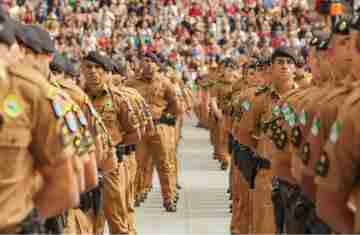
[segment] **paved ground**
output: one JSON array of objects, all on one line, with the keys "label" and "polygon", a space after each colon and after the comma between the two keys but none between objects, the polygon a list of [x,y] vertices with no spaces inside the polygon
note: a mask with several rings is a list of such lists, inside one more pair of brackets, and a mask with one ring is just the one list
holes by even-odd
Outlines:
[{"label": "paved ground", "polygon": [[183,134],[183,140],[180,147],[178,155],[181,162],[181,176],[180,180],[183,187],[181,191],[181,198],[179,202],[177,213],[166,213],[161,206],[162,202],[157,177],[156,177],[153,191],[149,195],[147,200],[137,211],[138,234],[141,235],[211,235],[221,235],[229,234],[229,227],[231,215],[228,212],[229,201],[227,200],[228,196],[226,193],[228,178],[228,172],[220,171],[219,164],[212,159],[212,149],[210,145],[207,131],[195,128],[195,120],[187,120],[184,125]]}]

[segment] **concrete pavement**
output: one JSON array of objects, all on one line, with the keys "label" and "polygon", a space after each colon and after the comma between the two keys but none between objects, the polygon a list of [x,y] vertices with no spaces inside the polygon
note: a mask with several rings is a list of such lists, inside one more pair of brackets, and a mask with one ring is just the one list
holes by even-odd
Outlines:
[{"label": "concrete pavement", "polygon": [[145,235],[224,235],[230,234],[229,229],[230,219],[228,195],[226,192],[228,185],[228,172],[219,170],[219,164],[212,159],[212,148],[209,141],[209,133],[205,130],[195,128],[196,120],[186,120],[184,124],[183,133],[183,139],[179,149],[178,157],[181,163],[181,170],[180,181],[183,188],[180,192],[181,197],[178,206],[178,211],[175,213],[168,213],[161,207],[162,203],[157,175],[154,180],[154,188],[146,200],[137,211],[138,235]]}]

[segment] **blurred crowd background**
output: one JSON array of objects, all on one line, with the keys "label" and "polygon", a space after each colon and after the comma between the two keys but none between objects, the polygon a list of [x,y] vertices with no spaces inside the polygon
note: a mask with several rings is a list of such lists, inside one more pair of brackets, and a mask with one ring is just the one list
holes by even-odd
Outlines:
[{"label": "blurred crowd background", "polygon": [[287,46],[295,49],[305,68],[307,63],[307,54],[313,31],[318,29],[330,31],[332,26],[351,9],[356,2],[342,2],[342,0],[316,0],[312,2],[305,0],[2,0],[1,3],[12,17],[27,24],[40,24],[48,30],[56,42],[56,46],[59,52],[70,57],[79,59],[90,51],[98,50],[111,56],[121,65],[123,75],[127,77],[132,76],[140,66],[140,55],[150,52],[156,54],[161,63],[174,69],[184,78],[188,80],[195,80],[205,73],[206,65],[227,58],[236,59],[245,54],[249,57],[267,57],[276,47]]}]

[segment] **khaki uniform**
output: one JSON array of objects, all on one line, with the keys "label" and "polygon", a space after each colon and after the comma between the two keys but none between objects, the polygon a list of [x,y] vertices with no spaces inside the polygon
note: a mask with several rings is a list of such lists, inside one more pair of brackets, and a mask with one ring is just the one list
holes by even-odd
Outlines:
[{"label": "khaki uniform", "polygon": [[[125,163],[127,167],[129,175],[129,180],[127,190],[128,201],[129,225],[129,234],[136,234],[136,220],[134,204],[135,204],[136,193],[138,185],[135,184],[139,183],[137,180],[138,170],[138,166],[136,156],[136,150],[133,146],[129,146],[129,150],[125,154],[127,155],[125,159]],[[142,135],[145,135],[147,130],[148,125],[151,125],[152,119],[148,110],[146,102],[136,90],[132,88],[123,86],[118,86],[119,90],[129,99],[134,109],[134,112],[139,120],[139,124]]]},{"label": "khaki uniform", "polygon": [[[216,118],[213,129],[214,141],[214,158],[220,160],[223,164],[222,168],[227,168],[230,162],[230,156],[228,152],[228,134],[225,128],[225,117],[221,120],[217,120]],[[220,110],[224,113],[225,108],[230,102],[231,95],[232,85],[234,81],[232,76],[226,72],[223,77],[218,78],[217,82],[212,90],[212,96],[216,98],[217,105]]]},{"label": "khaki uniform", "polygon": [[54,166],[58,165],[76,153],[76,149],[73,142],[79,131],[76,119],[71,111],[65,112],[64,105],[70,105],[59,94],[56,88],[49,85],[41,74],[30,66],[20,64],[9,67],[7,72],[4,67],[0,81],[1,93],[0,98],[2,105],[0,111],[0,138],[1,164],[2,168],[1,172],[0,183],[2,189],[0,206],[2,213],[0,220],[0,233],[18,233],[20,229],[19,225],[30,213],[35,207],[33,199],[42,185],[42,180],[35,167]]},{"label": "khaki uniform", "polygon": [[[315,183],[319,186],[318,190],[324,189],[328,192],[341,193],[347,195],[350,200],[351,193],[355,193],[354,202],[356,208],[359,208],[358,181],[358,160],[359,152],[357,146],[359,146],[359,133],[358,123],[360,106],[359,105],[360,97],[357,88],[345,101],[340,111],[336,120],[332,125],[328,140],[319,159],[315,164],[315,174],[316,172]],[[360,233],[360,221],[359,213],[356,212],[354,216],[354,226],[353,233]],[[321,200],[321,198],[317,198],[317,200]]]},{"label": "khaki uniform", "polygon": [[177,115],[182,112],[180,104],[172,85],[165,79],[158,76],[160,75],[156,75],[151,81],[147,81],[139,79],[130,80],[125,85],[135,88],[145,99],[149,105],[152,117],[156,126],[155,133],[150,133],[146,135],[138,146],[136,154],[138,159],[145,163],[142,169],[146,176],[151,173],[151,169],[149,172],[149,164],[152,168],[155,164],[156,169],[157,169],[160,180],[162,195],[165,206],[168,206],[172,201],[172,196],[176,193],[176,188],[173,188],[174,183],[171,174],[171,168],[169,152],[169,146],[166,146],[167,140],[166,125],[160,123],[160,119],[166,110],[169,114]]},{"label": "khaki uniform", "polygon": [[[238,166],[232,169],[234,175],[238,176],[236,183],[237,188],[232,197],[233,202],[232,206],[233,214],[232,212],[231,232],[234,234],[240,234],[249,233],[251,230],[252,212],[251,208],[252,202],[252,196],[250,190],[249,185],[242,176],[240,172]],[[237,98],[234,105],[233,116],[233,133],[234,137],[239,143],[255,148],[256,144],[250,135],[248,130],[246,130],[247,126],[243,118],[244,112],[242,106],[252,100],[256,91],[256,87],[252,87],[243,90],[241,95]],[[247,121],[251,121],[251,119],[246,119]]]},{"label": "khaki uniform", "polygon": [[[113,146],[123,145],[124,137],[137,132],[139,127],[139,121],[130,102],[127,97],[115,88],[111,86],[107,86],[96,96],[90,97],[95,108],[102,118],[105,125],[111,137]],[[129,178],[128,170],[124,161],[120,161],[118,168],[104,177],[104,213],[109,225],[111,233],[126,234],[129,232],[127,189]]]}]

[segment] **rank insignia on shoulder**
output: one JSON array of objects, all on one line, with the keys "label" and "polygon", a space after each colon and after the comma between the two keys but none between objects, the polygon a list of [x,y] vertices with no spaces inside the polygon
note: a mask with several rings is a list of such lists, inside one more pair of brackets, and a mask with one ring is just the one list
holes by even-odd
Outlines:
[{"label": "rank insignia on shoulder", "polygon": [[300,123],[304,126],[306,125],[308,118],[308,113],[304,110],[302,110],[302,111],[299,118]]},{"label": "rank insignia on shoulder", "polygon": [[57,92],[55,87],[51,86],[49,86],[49,90],[48,88],[46,96],[48,99],[54,99],[54,97],[56,97]]},{"label": "rank insignia on shoulder", "polygon": [[71,132],[76,132],[78,129],[77,118],[76,120],[75,116],[73,112],[69,112],[65,114],[65,120],[67,125]]},{"label": "rank insignia on shoulder", "polygon": [[337,120],[332,126],[330,134],[330,138],[329,139],[331,143],[335,144],[337,141],[340,135],[342,128],[342,124],[341,122]]},{"label": "rank insignia on shoulder", "polygon": [[67,126],[63,123],[61,129],[61,139],[64,146],[66,146],[70,144],[72,139],[72,137]]},{"label": "rank insignia on shoulder", "polygon": [[313,121],[313,123],[311,129],[311,133],[315,136],[317,136],[319,133],[321,125],[320,120],[317,116]]},{"label": "rank insignia on shoulder", "polygon": [[78,109],[76,112],[78,118],[81,124],[86,127],[87,125],[88,127],[88,122],[84,114],[81,109]]},{"label": "rank insignia on shoulder", "polygon": [[20,102],[18,97],[15,95],[11,94],[6,97],[3,104],[4,113],[8,116],[12,118],[16,118],[17,117],[21,114],[23,113],[23,108]]},{"label": "rank insignia on shoulder", "polygon": [[89,109],[92,116],[93,115],[95,117],[99,116],[98,115],[97,111],[95,109],[91,103],[87,103]]},{"label": "rank insignia on shoulder", "polygon": [[57,118],[59,118],[63,117],[65,113],[64,102],[63,100],[59,98],[60,99],[54,99],[52,102],[52,108]]},{"label": "rank insignia on shoulder", "polygon": [[281,112],[281,110],[279,106],[277,105],[273,107],[272,110],[272,114],[276,116],[279,116]]},{"label": "rank insignia on shoulder", "polygon": [[325,152],[323,152],[320,158],[316,163],[315,168],[316,175],[323,177],[326,177],[328,173],[330,165],[330,164],[327,153]]},{"label": "rank insignia on shoulder", "polygon": [[310,158],[310,147],[309,143],[305,143],[301,150],[300,155],[300,157],[304,165],[308,165]]},{"label": "rank insignia on shoulder", "polygon": [[244,111],[249,112],[251,108],[251,102],[249,100],[245,100],[241,105],[241,107],[242,107]]},{"label": "rank insignia on shoulder", "polygon": [[105,102],[105,104],[104,104],[106,109],[111,109],[113,107],[113,103],[111,99],[107,99]]},{"label": "rank insignia on shoulder", "polygon": [[296,125],[297,121],[297,117],[296,113],[291,113],[285,117],[287,120],[290,127],[294,127]]},{"label": "rank insignia on shoulder", "polygon": [[255,93],[255,96],[258,96],[270,90],[270,87],[266,86],[260,86],[258,87],[257,88],[257,89]]},{"label": "rank insignia on shoulder", "polygon": [[276,148],[280,150],[283,150],[284,149],[286,145],[288,140],[287,137],[287,133],[284,131],[282,131],[278,134],[276,135],[278,136],[275,140],[274,138]]},{"label": "rank insignia on shoulder", "polygon": [[291,142],[295,147],[299,147],[302,139],[302,134],[301,130],[299,126],[297,126],[291,129]]}]

